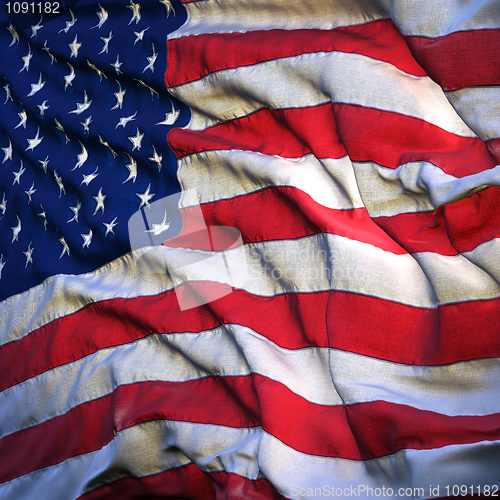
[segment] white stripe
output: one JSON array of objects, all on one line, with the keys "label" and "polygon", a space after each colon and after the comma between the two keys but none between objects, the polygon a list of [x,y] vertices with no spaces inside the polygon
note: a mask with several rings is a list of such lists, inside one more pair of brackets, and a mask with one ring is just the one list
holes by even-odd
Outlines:
[{"label": "white stripe", "polygon": [[[430,485],[439,488],[440,496],[446,496],[446,486],[463,485],[474,486],[477,495],[477,487],[498,484],[498,465],[500,458],[500,443],[487,441],[471,444],[447,446],[429,450],[402,450],[392,455],[366,461],[359,461],[315,456],[305,454],[288,447],[272,436],[263,432],[259,452],[259,464],[262,472],[284,496],[293,499],[328,498],[390,498],[394,497],[419,498],[433,498],[429,490]],[[366,488],[384,488],[393,488],[393,495],[376,491],[370,492]],[[347,488],[347,493],[331,494],[332,488]],[[418,495],[417,488],[424,488],[424,496]],[[414,492],[409,491],[398,492],[399,488],[411,488]],[[351,492],[351,486],[356,489],[356,495]]]},{"label": "white stripe", "polygon": [[498,358],[469,361],[442,366],[422,366],[403,365],[329,348],[312,347],[293,350],[280,347],[250,328],[238,325],[226,325],[218,328],[198,333],[181,333],[150,336],[130,344],[101,350],[80,360],[53,369],[6,390],[0,394],[0,421],[1,437],[66,413],[73,407],[109,394],[118,386],[148,381],[182,382],[210,376],[241,376],[256,373],[281,383],[296,394],[313,403],[325,405],[353,404],[380,400],[449,415],[483,415],[500,412],[498,389],[500,385],[500,362]]},{"label": "white stripe", "polygon": [[[434,307],[438,304],[494,298],[500,296],[500,286],[494,278],[461,255],[447,256],[431,253],[420,253],[418,259],[408,254],[396,255],[373,246],[337,235],[322,233],[294,240],[284,240],[250,243],[242,247],[224,251],[228,270],[224,277],[221,266],[211,266],[201,264],[192,270],[167,260],[168,270],[175,270],[184,281],[205,281],[222,282],[239,289],[243,289],[253,294],[268,296],[300,290],[310,292],[332,288],[372,296],[419,307]],[[490,256],[479,246],[473,252],[477,261],[490,260]],[[500,263],[499,258],[492,276],[498,276]],[[207,252],[196,252],[202,255],[211,255]]]},{"label": "white stripe", "polygon": [[429,78],[410,75],[390,64],[363,55],[338,52],[320,52],[262,62],[256,65],[224,70],[209,75],[199,80],[168,89],[172,94],[191,108],[192,116],[188,129],[200,130],[217,123],[244,116],[265,107],[284,108],[309,106],[331,102],[348,103],[391,111],[421,119],[456,134],[471,137],[476,136],[458,116],[444,95],[440,87]]},{"label": "white stripe", "polygon": [[[12,297],[1,303],[0,330],[3,335],[0,345],[21,338],[32,330],[57,318],[76,311],[90,303],[120,297],[133,297],[156,294],[173,288],[172,281],[163,270],[168,269],[178,284],[182,278],[191,281],[212,281],[229,285],[256,295],[266,296],[294,292],[312,292],[333,289],[368,295],[419,307],[433,307],[446,303],[500,297],[500,288],[495,279],[481,269],[482,262],[489,262],[489,271],[494,277],[499,275],[500,259],[492,260],[485,247],[479,245],[471,254],[474,258],[469,260],[461,255],[446,257],[431,253],[420,253],[417,261],[410,254],[396,255],[367,244],[336,235],[321,233],[299,239],[251,243],[224,252],[227,267],[213,266],[205,259],[214,255],[209,252],[185,250],[178,261],[178,252],[162,246],[144,249],[145,256],[135,262],[130,254],[113,261],[95,272],[80,276],[61,275],[55,276],[29,291]],[[186,257],[198,259],[200,264],[193,268],[183,267]],[[437,272],[435,280],[431,272]],[[476,266],[471,260],[481,265]]]},{"label": "white stripe", "polygon": [[412,255],[428,277],[439,300],[446,303],[460,302],[463,292],[480,298],[488,287],[493,294],[495,289],[500,291],[500,239],[494,239],[477,247],[473,251],[455,256],[449,256],[420,252]]},{"label": "white stripe", "polygon": [[[473,131],[483,140],[495,139],[500,137],[500,86],[494,86],[490,87],[470,87],[446,93],[448,99],[458,113]],[[497,9],[500,11],[500,4]]]},{"label": "white stripe", "polygon": [[[255,192],[267,187],[276,186],[296,187],[306,193],[319,204],[332,209],[347,209],[363,207],[351,161],[347,158],[318,160],[312,153],[301,158],[285,158],[277,156],[269,156],[250,151],[230,150],[217,150],[193,154],[182,158],[179,162],[178,175],[183,191],[181,202],[183,207],[191,206],[201,203],[213,202]],[[205,182],[209,175],[211,183]],[[197,197],[185,195],[189,189],[189,194]]]},{"label": "white stripe", "polygon": [[472,29],[500,28],[500,11],[497,0],[476,0],[472,1],[454,0],[440,0],[438,4],[428,1],[388,0],[381,0],[379,5],[384,6],[402,33],[406,35],[441,36],[454,32]]},{"label": "white stripe", "polygon": [[[469,176],[458,178],[445,173],[439,168],[427,162],[411,162],[394,169],[383,167],[371,162],[351,162],[348,156],[338,159],[318,159],[312,154],[299,158],[285,158],[277,156],[269,156],[250,151],[230,150],[214,150],[192,154],[181,158],[179,162],[178,177],[183,189],[182,206],[187,207],[252,193],[271,186],[286,186],[298,188],[318,203],[332,209],[351,209],[365,206],[372,217],[387,216],[410,212],[429,211],[440,206],[463,198],[488,185],[500,185],[500,166]],[[209,176],[212,182],[205,182]]]},{"label": "white stripe", "polygon": [[499,258],[500,252],[500,238],[496,238],[481,245],[472,251],[463,253],[463,256],[488,274],[500,284],[500,268],[499,264],[500,260]]},{"label": "white stripe", "polygon": [[[500,378],[500,359],[496,358],[459,362],[450,365],[434,366],[409,366],[381,360],[343,351],[331,349],[330,358],[330,368],[336,389],[346,404],[375,401],[385,401],[448,415],[484,415],[500,412],[500,401],[498,397],[498,390]],[[493,403],[491,399],[498,400]]]},{"label": "white stripe", "polygon": [[374,2],[367,0],[313,0],[306,3],[299,0],[275,1],[271,3],[266,0],[220,0],[218,1],[206,1],[184,4],[188,14],[188,18],[185,24],[169,36],[170,39],[185,36],[209,33],[240,32],[255,30],[286,29],[331,29],[335,27],[363,23],[385,17],[381,10],[376,8]]},{"label": "white stripe", "polygon": [[224,70],[211,74],[199,80],[168,89],[168,90],[192,109],[192,116],[188,128],[192,130],[200,130],[217,123],[245,116],[264,107],[270,107],[276,109],[309,106],[331,102],[347,103],[392,111],[424,120],[450,132],[469,137],[476,136],[455,112],[439,86],[428,77],[417,77],[406,73],[388,63],[372,59],[364,55],[339,52],[320,52],[262,62],[256,65]]},{"label": "white stripe", "polygon": [[366,207],[371,217],[390,216],[402,213],[427,211],[455,201],[463,199],[471,194],[491,185],[500,185],[500,166],[471,175],[460,178],[444,173],[441,169],[428,162],[411,162],[394,169],[386,168],[370,162],[353,162],[357,184]]},{"label": "white stripe", "polygon": [[[236,429],[220,426],[182,422],[156,421],[139,424],[118,433],[113,441],[99,451],[70,458],[61,464],[40,470],[0,485],[0,497],[27,500],[47,500],[57,498],[73,499],[84,492],[126,476],[145,477],[192,461],[204,472],[225,470],[253,480],[263,475],[287,498],[311,498],[310,494],[300,492],[300,488],[351,487],[424,488],[426,498],[430,498],[429,485],[440,487],[442,496],[447,485],[462,484],[477,487],[496,484],[500,457],[500,443],[496,441],[450,446],[428,450],[401,450],[395,454],[366,461],[359,461],[308,455],[295,450],[260,429]],[[357,498],[371,498],[362,492]]]}]

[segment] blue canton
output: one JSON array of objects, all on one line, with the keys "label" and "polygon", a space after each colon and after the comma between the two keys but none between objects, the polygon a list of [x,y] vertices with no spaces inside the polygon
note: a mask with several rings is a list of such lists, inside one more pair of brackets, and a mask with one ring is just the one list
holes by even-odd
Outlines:
[{"label": "blue canton", "polygon": [[127,229],[128,220],[134,212],[158,199],[179,191],[176,173],[176,160],[165,139],[171,127],[188,123],[189,111],[167,94],[164,79],[166,64],[166,36],[185,21],[185,12],[179,0],[104,2],[77,1],[62,3],[58,14],[8,14],[5,5],[1,6],[0,47],[2,55],[0,82],[0,266],[0,300],[39,284],[48,277],[57,274],[77,274],[90,271],[130,251]]}]

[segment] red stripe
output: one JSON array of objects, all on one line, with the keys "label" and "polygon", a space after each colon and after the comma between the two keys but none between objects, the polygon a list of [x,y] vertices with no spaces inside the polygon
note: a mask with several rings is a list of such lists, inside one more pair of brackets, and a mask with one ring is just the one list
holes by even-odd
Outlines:
[{"label": "red stripe", "polygon": [[500,29],[480,29],[478,30],[462,31],[435,38],[421,37],[416,36],[406,37],[407,42],[416,59],[431,78],[435,81],[447,92],[469,86],[481,86],[498,85],[500,81]]},{"label": "red stripe", "polygon": [[485,141],[485,143],[488,149],[492,155],[496,163],[496,164],[500,164],[500,138],[496,139],[492,139],[487,141]]},{"label": "red stripe", "polygon": [[[372,219],[388,236],[399,243],[408,253],[425,252],[434,252],[443,255],[455,255],[459,254],[455,247],[450,243],[448,234],[446,230],[445,222],[441,210],[436,212],[432,211],[411,213],[403,213],[392,216],[382,217],[377,217]],[[489,241],[490,237],[484,240]]]},{"label": "red stripe", "polygon": [[173,129],[168,135],[168,143],[178,157],[201,151],[241,149],[290,158],[296,158],[312,152],[317,158],[339,158],[348,154],[353,161],[372,161],[385,167],[394,168],[412,161],[428,161],[441,168],[447,173],[459,177],[474,174],[495,166],[494,160],[482,141],[478,138],[468,138],[456,135],[422,120],[401,114],[353,105],[328,103],[320,106],[279,110],[264,109],[247,116],[200,131]]},{"label": "red stripe", "polygon": [[[183,421],[243,428],[259,427],[294,449],[311,455],[359,460],[367,460],[393,454],[402,449],[429,449],[455,444],[500,440],[500,414],[477,416],[449,416],[382,401],[355,404],[330,406],[314,404],[297,395],[280,383],[259,375],[243,377],[208,378],[180,383],[162,382],[148,382],[119,386],[111,394],[75,407],[66,413],[35,426],[6,436],[0,440],[0,480],[4,482],[39,469],[60,463],[68,458],[100,449],[111,441],[117,433],[134,425],[154,420]],[[37,447],[25,446],[25,443],[37,443]],[[71,432],[77,427],[78,433]]]},{"label": "red stripe", "polygon": [[149,476],[141,477],[127,477],[98,487],[80,496],[77,500],[101,500],[134,498],[139,499],[164,498],[190,500],[219,500],[223,499],[240,500],[285,500],[266,479],[252,480],[224,471],[206,473],[201,471],[194,463]]},{"label": "red stripe", "polygon": [[179,159],[183,156],[202,151],[235,149],[259,152],[268,155],[276,155],[288,158],[299,158],[312,152],[319,158],[339,158],[345,156],[347,152],[338,137],[332,105],[328,103],[320,106],[302,108],[282,109],[277,110],[265,108],[247,116],[217,125],[201,131],[194,131],[176,128],[171,130],[168,135],[169,144]]},{"label": "red stripe", "polygon": [[343,292],[292,293],[269,297],[256,296],[241,290],[237,290],[222,298],[194,309],[180,311],[174,290],[155,296],[108,300],[92,304],[75,313],[53,321],[16,341],[0,346],[2,361],[0,381],[2,391],[50,369],[82,358],[103,348],[126,344],[156,332],[167,333],[210,330],[224,323],[246,325],[284,348],[295,349],[310,346],[328,346],[386,360],[413,365],[440,365],[465,360],[500,356],[500,337],[497,332],[500,321],[500,299],[466,302],[441,306],[435,309],[421,309],[372,297]]},{"label": "red stripe", "polygon": [[500,299],[452,304],[432,309],[420,309],[398,304],[384,302],[379,299],[348,294],[340,292],[332,292],[327,308],[328,345],[340,349],[394,362],[419,366],[449,364],[457,361],[493,357],[498,357],[500,353],[500,337],[497,332],[500,323]]},{"label": "red stripe", "polygon": [[[210,226],[227,226],[236,228],[241,232],[243,243],[262,241],[290,239],[296,239],[323,232],[337,235],[370,244],[389,252],[402,255],[407,252],[384,232],[370,217],[365,208],[342,210],[327,208],[315,202],[309,195],[294,187],[281,186],[267,188],[254,193],[202,205],[202,210],[206,224]],[[178,236],[165,243],[168,247],[183,246],[190,240],[190,220],[196,221],[197,207],[183,210],[183,230]],[[445,239],[446,233],[441,233],[427,248],[453,254],[457,253]],[[210,250],[209,246],[203,249]]]},{"label": "red stripe", "polygon": [[442,213],[445,220],[446,230],[449,236],[449,240],[459,252],[466,252],[471,250],[480,244],[500,236],[500,186],[492,186],[482,191],[475,193],[464,199],[445,205],[439,209]]},{"label": "red stripe", "polygon": [[[391,217],[371,218],[365,208],[346,210],[330,209],[317,203],[307,194],[296,188],[286,187],[273,187],[243,196],[201,205],[206,225],[235,227],[240,231],[244,242],[266,241],[281,239],[293,239],[323,232],[337,235],[372,245],[386,251],[399,255],[424,251],[438,253],[442,255],[457,255],[457,249],[450,243],[444,218],[433,212],[409,213]],[[471,249],[491,239],[492,232],[474,233],[474,245]],[[500,236],[500,224],[490,227],[495,236]],[[185,220],[189,220],[188,214]]]},{"label": "red stripe", "polygon": [[351,159],[358,161],[371,161],[393,169],[412,161],[427,161],[441,168],[448,174],[460,177],[481,172],[494,166],[491,156],[479,138],[468,138],[456,135],[417,118],[390,112],[350,105],[335,105],[334,109],[337,128],[340,140],[344,145]]},{"label": "red stripe", "polygon": [[[426,75],[421,67],[416,63],[403,38],[391,20],[382,20],[361,25],[335,28],[331,30],[308,29],[251,31],[242,33],[205,34],[180,38],[167,41],[168,65],[165,76],[167,87],[172,87],[196,80],[216,71],[252,65],[264,61],[310,53],[335,51],[359,54],[390,63],[407,73],[418,76]],[[189,64],[185,64],[185,54],[189,54]]]},{"label": "red stripe", "polygon": [[[314,234],[329,233],[372,245],[385,251],[399,255],[424,251],[438,253],[442,255],[457,255],[457,250],[450,242],[442,212],[419,212],[387,217],[371,218],[365,208],[346,210],[331,209],[318,204],[307,194],[296,188],[283,186],[266,188],[257,192],[225,200],[221,200],[201,205],[205,222],[209,226],[226,226],[239,229],[244,243],[252,242],[302,238]],[[197,223],[197,207],[183,210],[183,231],[176,237],[164,244],[169,247],[185,247],[194,248],[190,226]],[[476,245],[491,239],[491,234],[479,235],[475,238]],[[195,248],[210,250],[208,240],[203,247],[203,240],[195,238],[201,242]],[[496,235],[500,237],[500,225],[492,227]],[[221,251],[229,246],[222,246]]]},{"label": "red stripe", "polygon": [[[295,239],[323,232],[333,234],[372,245],[385,251],[400,255],[407,253],[430,252],[451,256],[459,253],[472,251],[480,245],[500,236],[500,188],[495,186],[471,195],[463,199],[443,206],[434,211],[397,214],[393,216],[371,218],[365,208],[346,210],[331,209],[319,204],[298,188],[282,186],[266,188],[254,193],[208,203],[202,205],[203,218],[208,226],[224,226],[239,229],[244,243],[250,242]],[[183,209],[183,230],[179,235],[165,243],[169,247],[183,246],[193,248],[193,238],[190,234],[191,226],[198,223],[197,207]],[[210,250],[208,246],[198,248]],[[225,250],[226,246],[214,250]],[[469,213],[474,213],[475,217],[471,218]]]},{"label": "red stripe", "polygon": [[[459,253],[472,251],[480,245],[500,236],[500,213],[494,208],[500,204],[500,189],[493,186],[486,190],[469,196],[459,201],[450,203],[430,212],[404,213],[388,217],[379,217],[371,219],[379,226],[396,242],[409,253],[424,252],[434,252],[443,255],[455,255]],[[473,210],[477,210],[474,217],[469,217]]]}]

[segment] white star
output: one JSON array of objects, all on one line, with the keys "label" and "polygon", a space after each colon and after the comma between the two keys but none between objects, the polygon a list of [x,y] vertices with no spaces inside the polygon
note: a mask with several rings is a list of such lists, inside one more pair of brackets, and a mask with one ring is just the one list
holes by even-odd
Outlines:
[{"label": "white star", "polygon": [[49,160],[49,156],[48,156],[44,159],[46,160],[38,160],[42,167],[44,171],[44,173],[47,173],[47,169]]},{"label": "white star", "polygon": [[87,61],[88,66],[92,69],[98,74],[101,83],[103,77],[107,79],[107,76],[92,63],[88,60]]},{"label": "white star", "polygon": [[55,118],[55,123],[56,129],[57,129],[62,132],[65,133],[65,131],[61,123],[56,119]]},{"label": "white star", "polygon": [[40,205],[40,207],[42,211],[39,213],[37,213],[37,216],[39,216],[43,218],[44,222],[43,221],[44,226],[44,230],[47,230],[47,223],[46,214],[44,210],[42,205]]},{"label": "white star", "polygon": [[55,179],[60,191],[59,198],[60,198],[62,193],[66,194],[65,191],[64,185],[63,185],[61,177],[60,178],[55,170],[53,171]]},{"label": "white star", "polygon": [[88,157],[88,153],[84,145],[80,142],[80,145],[82,149],[81,153],[77,155],[77,162],[73,168],[72,170],[74,170],[77,168],[79,168],[87,161]]},{"label": "white star", "polygon": [[138,128],[137,128],[135,136],[128,137],[129,141],[131,142],[133,146],[132,151],[136,149],[140,150],[141,146],[141,144],[144,134],[140,133]]},{"label": "white star", "polygon": [[80,114],[87,110],[91,105],[92,104],[92,100],[88,101],[88,97],[86,93],[86,91],[84,91],[84,102],[80,103],[76,103],[77,108],[69,113],[70,114]]},{"label": "white star", "polygon": [[23,163],[21,159],[21,166],[19,171],[17,172],[13,172],[14,177],[15,177],[12,185],[14,186],[16,183],[19,184],[20,184],[20,177],[22,176],[26,169],[24,168],[23,167]]},{"label": "white star", "polygon": [[68,245],[63,236],[59,240],[63,247],[62,251],[59,257],[60,260],[66,253],[69,257],[70,253],[70,250]]},{"label": "white star", "polygon": [[99,174],[97,173],[98,167],[96,167],[95,171],[92,173],[87,175],[83,174],[82,173],[83,179],[80,185],[84,184],[84,183],[88,186],[92,180],[94,180]]},{"label": "white star", "polygon": [[42,142],[43,138],[44,137],[39,138],[39,128],[38,128],[36,136],[32,139],[27,139],[28,143],[28,149],[27,147],[26,151],[32,150]]},{"label": "white star", "polygon": [[19,217],[17,216],[16,216],[18,224],[16,225],[18,226],[11,227],[12,232],[13,230],[13,235],[12,239],[11,244],[15,241],[18,241],[18,236],[21,230],[21,221]]},{"label": "white star", "polygon": [[20,116],[20,121],[14,129],[16,129],[22,126],[24,128],[26,128],[27,116],[27,114],[25,110],[21,111],[23,112],[18,113],[19,118]]},{"label": "white star", "polygon": [[27,55],[23,57],[22,56],[23,64],[24,62],[23,66],[19,72],[20,73],[25,70],[28,71],[29,71],[29,66],[33,55],[32,54],[31,49],[29,46],[29,51]]},{"label": "white star", "polygon": [[153,224],[151,229],[144,231],[144,232],[148,233],[152,233],[156,236],[157,236],[168,230],[170,226],[171,222],[167,220],[167,211],[165,211],[163,219],[161,223],[159,224]]},{"label": "white star", "polygon": [[81,236],[83,238],[84,242],[82,245],[82,248],[89,248],[90,245],[92,240],[93,234],[92,229],[89,229],[89,233],[85,234],[82,233]]},{"label": "white star", "polygon": [[47,40],[46,40],[42,49],[43,50],[48,54],[51,59],[51,66],[55,60],[56,61],[58,60],[51,54],[50,49],[47,45]]},{"label": "white star", "polygon": [[71,64],[67,63],[70,69],[70,73],[69,74],[64,76],[65,83],[64,90],[66,91],[68,86],[72,86],[72,83],[76,75],[73,67]]},{"label": "white star", "polygon": [[75,35],[75,37],[72,43],[68,45],[70,49],[70,57],[76,57],[78,56],[78,52],[82,44],[77,42],[77,35]]},{"label": "white star", "polygon": [[71,15],[71,21],[66,21],[66,26],[65,28],[60,30],[58,33],[64,32],[67,33],[71,27],[75,24],[77,20],[74,16],[70,8],[69,11]]},{"label": "white star", "polygon": [[9,27],[8,26],[8,31],[10,32],[12,36],[12,40],[9,46],[9,47],[19,42],[19,36],[15,28],[11,23]]},{"label": "white star", "polygon": [[155,193],[151,194],[150,193],[151,184],[149,184],[145,192],[141,194],[142,193],[136,193],[136,196],[141,200],[139,206],[139,210],[144,206],[149,206],[149,201],[156,195],[154,194]]},{"label": "white star", "polygon": [[125,165],[129,172],[129,174],[127,178],[122,184],[123,184],[131,180],[132,180],[134,184],[137,176],[137,164],[135,160],[129,155],[127,154],[130,160],[130,163]]},{"label": "white star", "polygon": [[2,163],[3,163],[8,160],[12,160],[12,152],[13,152],[12,148],[12,144],[9,138],[9,146],[1,149],[4,151],[4,155],[5,155]]},{"label": "white star", "polygon": [[121,126],[125,128],[128,122],[135,120],[135,115],[136,117],[137,113],[136,111],[134,114],[127,117],[122,117],[117,124],[115,128],[115,129]]},{"label": "white star", "polygon": [[92,122],[92,116],[89,116],[84,122],[80,122],[81,125],[83,126],[85,134],[90,132],[90,125]]},{"label": "white star", "polygon": [[69,207],[70,209],[73,213],[73,217],[66,222],[68,223],[73,222],[73,221],[78,223],[78,217],[79,211],[81,207],[81,203],[78,201],[77,205],[73,207]]},{"label": "white star", "polygon": [[157,164],[159,172],[160,170],[161,172],[162,164],[162,155],[158,155],[158,154],[156,151],[154,145],[153,147],[153,153],[154,151],[153,157],[147,158],[151,161]]},{"label": "white star", "polygon": [[140,41],[142,41],[144,36],[145,30],[146,32],[149,28],[149,27],[139,32],[134,32],[134,33],[136,36],[136,38],[134,42],[134,46]]},{"label": "white star", "polygon": [[3,255],[4,254],[0,255],[0,280],[1,278],[2,271],[6,263],[7,262],[3,261]]},{"label": "white star", "polygon": [[108,142],[99,135],[99,143],[103,145],[109,149],[113,156],[113,158],[115,158],[117,157],[117,153],[112,149]]},{"label": "white star", "polygon": [[31,241],[26,252],[23,252],[23,253],[26,257],[26,261],[25,268],[27,267],[28,263],[33,263],[32,255],[34,248],[31,247],[32,243]]},{"label": "white star", "polygon": [[170,0],[159,0],[166,8],[167,14],[167,18],[169,17],[171,9],[172,10],[173,10],[175,16],[175,10],[172,5]]},{"label": "white star", "polygon": [[136,24],[138,24],[141,19],[140,8],[141,10],[140,4],[138,3],[134,3],[133,0],[130,0],[130,4],[126,7],[130,9],[131,9],[133,14],[131,19],[129,23],[128,22],[129,26],[135,19]]},{"label": "white star", "polygon": [[9,84],[7,84],[3,87],[6,93],[6,98],[3,104],[5,105],[9,100],[13,102],[13,99],[11,93]]},{"label": "white star", "polygon": [[32,25],[31,28],[32,33],[30,38],[37,37],[37,31],[44,27],[41,25],[42,19],[42,15],[41,18],[39,22],[35,25]]},{"label": "white star", "polygon": [[146,57],[147,61],[148,61],[148,65],[143,69],[143,73],[147,71],[148,70],[152,70],[150,71],[154,72],[154,65],[158,56],[158,53],[155,52],[154,45],[152,47],[153,52],[152,56]]},{"label": "white star", "polygon": [[109,47],[109,43],[110,41],[113,37],[112,31],[110,31],[107,38],[104,37],[100,37],[104,44],[102,50],[98,53],[100,54],[104,53],[108,54]]},{"label": "white star", "polygon": [[105,224],[106,229],[105,236],[106,238],[109,233],[115,234],[114,232],[114,228],[117,224],[117,217],[116,217],[109,223],[103,223],[104,226]]},{"label": "white star", "polygon": [[28,204],[31,203],[32,199],[32,195],[38,190],[34,189],[34,181],[33,181],[31,186],[28,191],[25,191],[25,193],[28,197],[29,201],[28,200]]},{"label": "white star", "polygon": [[97,25],[92,27],[92,29],[97,27],[99,30],[108,18],[108,11],[107,11],[99,4],[98,3],[100,10],[101,11],[96,13],[99,19],[99,21]]},{"label": "white star", "polygon": [[117,101],[115,105],[110,109],[113,110],[118,109],[122,109],[124,96],[126,92],[126,90],[122,90],[121,86],[119,82],[117,82],[119,86],[119,92],[114,93],[114,95]]},{"label": "white star", "polygon": [[31,90],[27,97],[31,97],[42,89],[46,82],[44,80],[42,83],[42,76],[40,72],[39,80],[38,83],[34,84],[31,84]]},{"label": "white star", "polygon": [[65,132],[64,128],[60,122],[56,119],[55,120],[55,125],[56,129],[60,131],[65,135],[66,143],[70,142],[69,141],[69,139],[66,133]]},{"label": "white star", "polygon": [[171,111],[166,113],[165,116],[165,120],[161,122],[156,123],[155,125],[165,125],[169,126],[174,124],[178,118],[180,114],[180,110],[176,110],[172,102],[171,104],[172,108]]},{"label": "white star", "polygon": [[120,69],[123,64],[119,60],[119,56],[118,54],[116,60],[114,63],[110,63],[110,64],[115,70],[117,74],[121,74],[122,73]]},{"label": "white star", "polygon": [[63,126],[62,125],[57,119],[58,118],[54,118],[54,122],[57,130],[58,130],[63,133],[66,138],[66,145],[69,141],[68,136],[67,136]]},{"label": "white star", "polygon": [[7,205],[7,201],[5,197],[5,192],[3,195],[2,201],[0,205],[0,210],[2,211],[2,215],[5,215]]},{"label": "white star", "polygon": [[139,79],[134,78],[134,80],[138,82],[139,84],[148,89],[151,93],[151,96],[153,100],[155,93],[159,98],[159,96],[158,92]]},{"label": "white star", "polygon": [[37,106],[39,109],[41,117],[45,117],[44,116],[45,111],[49,108],[49,106],[45,104],[49,101],[45,100],[41,105],[37,105]]},{"label": "white star", "polygon": [[97,196],[93,196],[93,197],[96,202],[96,207],[93,214],[95,216],[100,209],[103,214],[105,209],[104,205],[104,201],[107,196],[102,194],[102,188],[100,188],[98,193]]}]

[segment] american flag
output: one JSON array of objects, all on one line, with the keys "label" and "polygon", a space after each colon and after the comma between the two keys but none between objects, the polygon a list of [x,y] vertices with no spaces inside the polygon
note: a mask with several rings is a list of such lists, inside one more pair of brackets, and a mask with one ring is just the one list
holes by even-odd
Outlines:
[{"label": "american flag", "polygon": [[[0,499],[190,498],[194,499],[349,498],[500,496],[500,203],[500,6],[497,0],[472,1],[388,0],[233,0],[77,1],[47,4],[6,2],[1,12],[0,42],[3,97],[0,103],[0,197],[0,372]],[[206,228],[235,228],[242,243],[224,252],[230,273],[202,265],[184,276],[205,303],[185,308],[171,272],[147,272],[129,222],[136,213],[153,223],[153,204],[173,196],[185,225],[174,246],[181,246],[189,226],[200,212]],[[150,248],[149,258],[163,265],[169,250],[165,244]],[[147,232],[166,238],[161,212]]]}]

